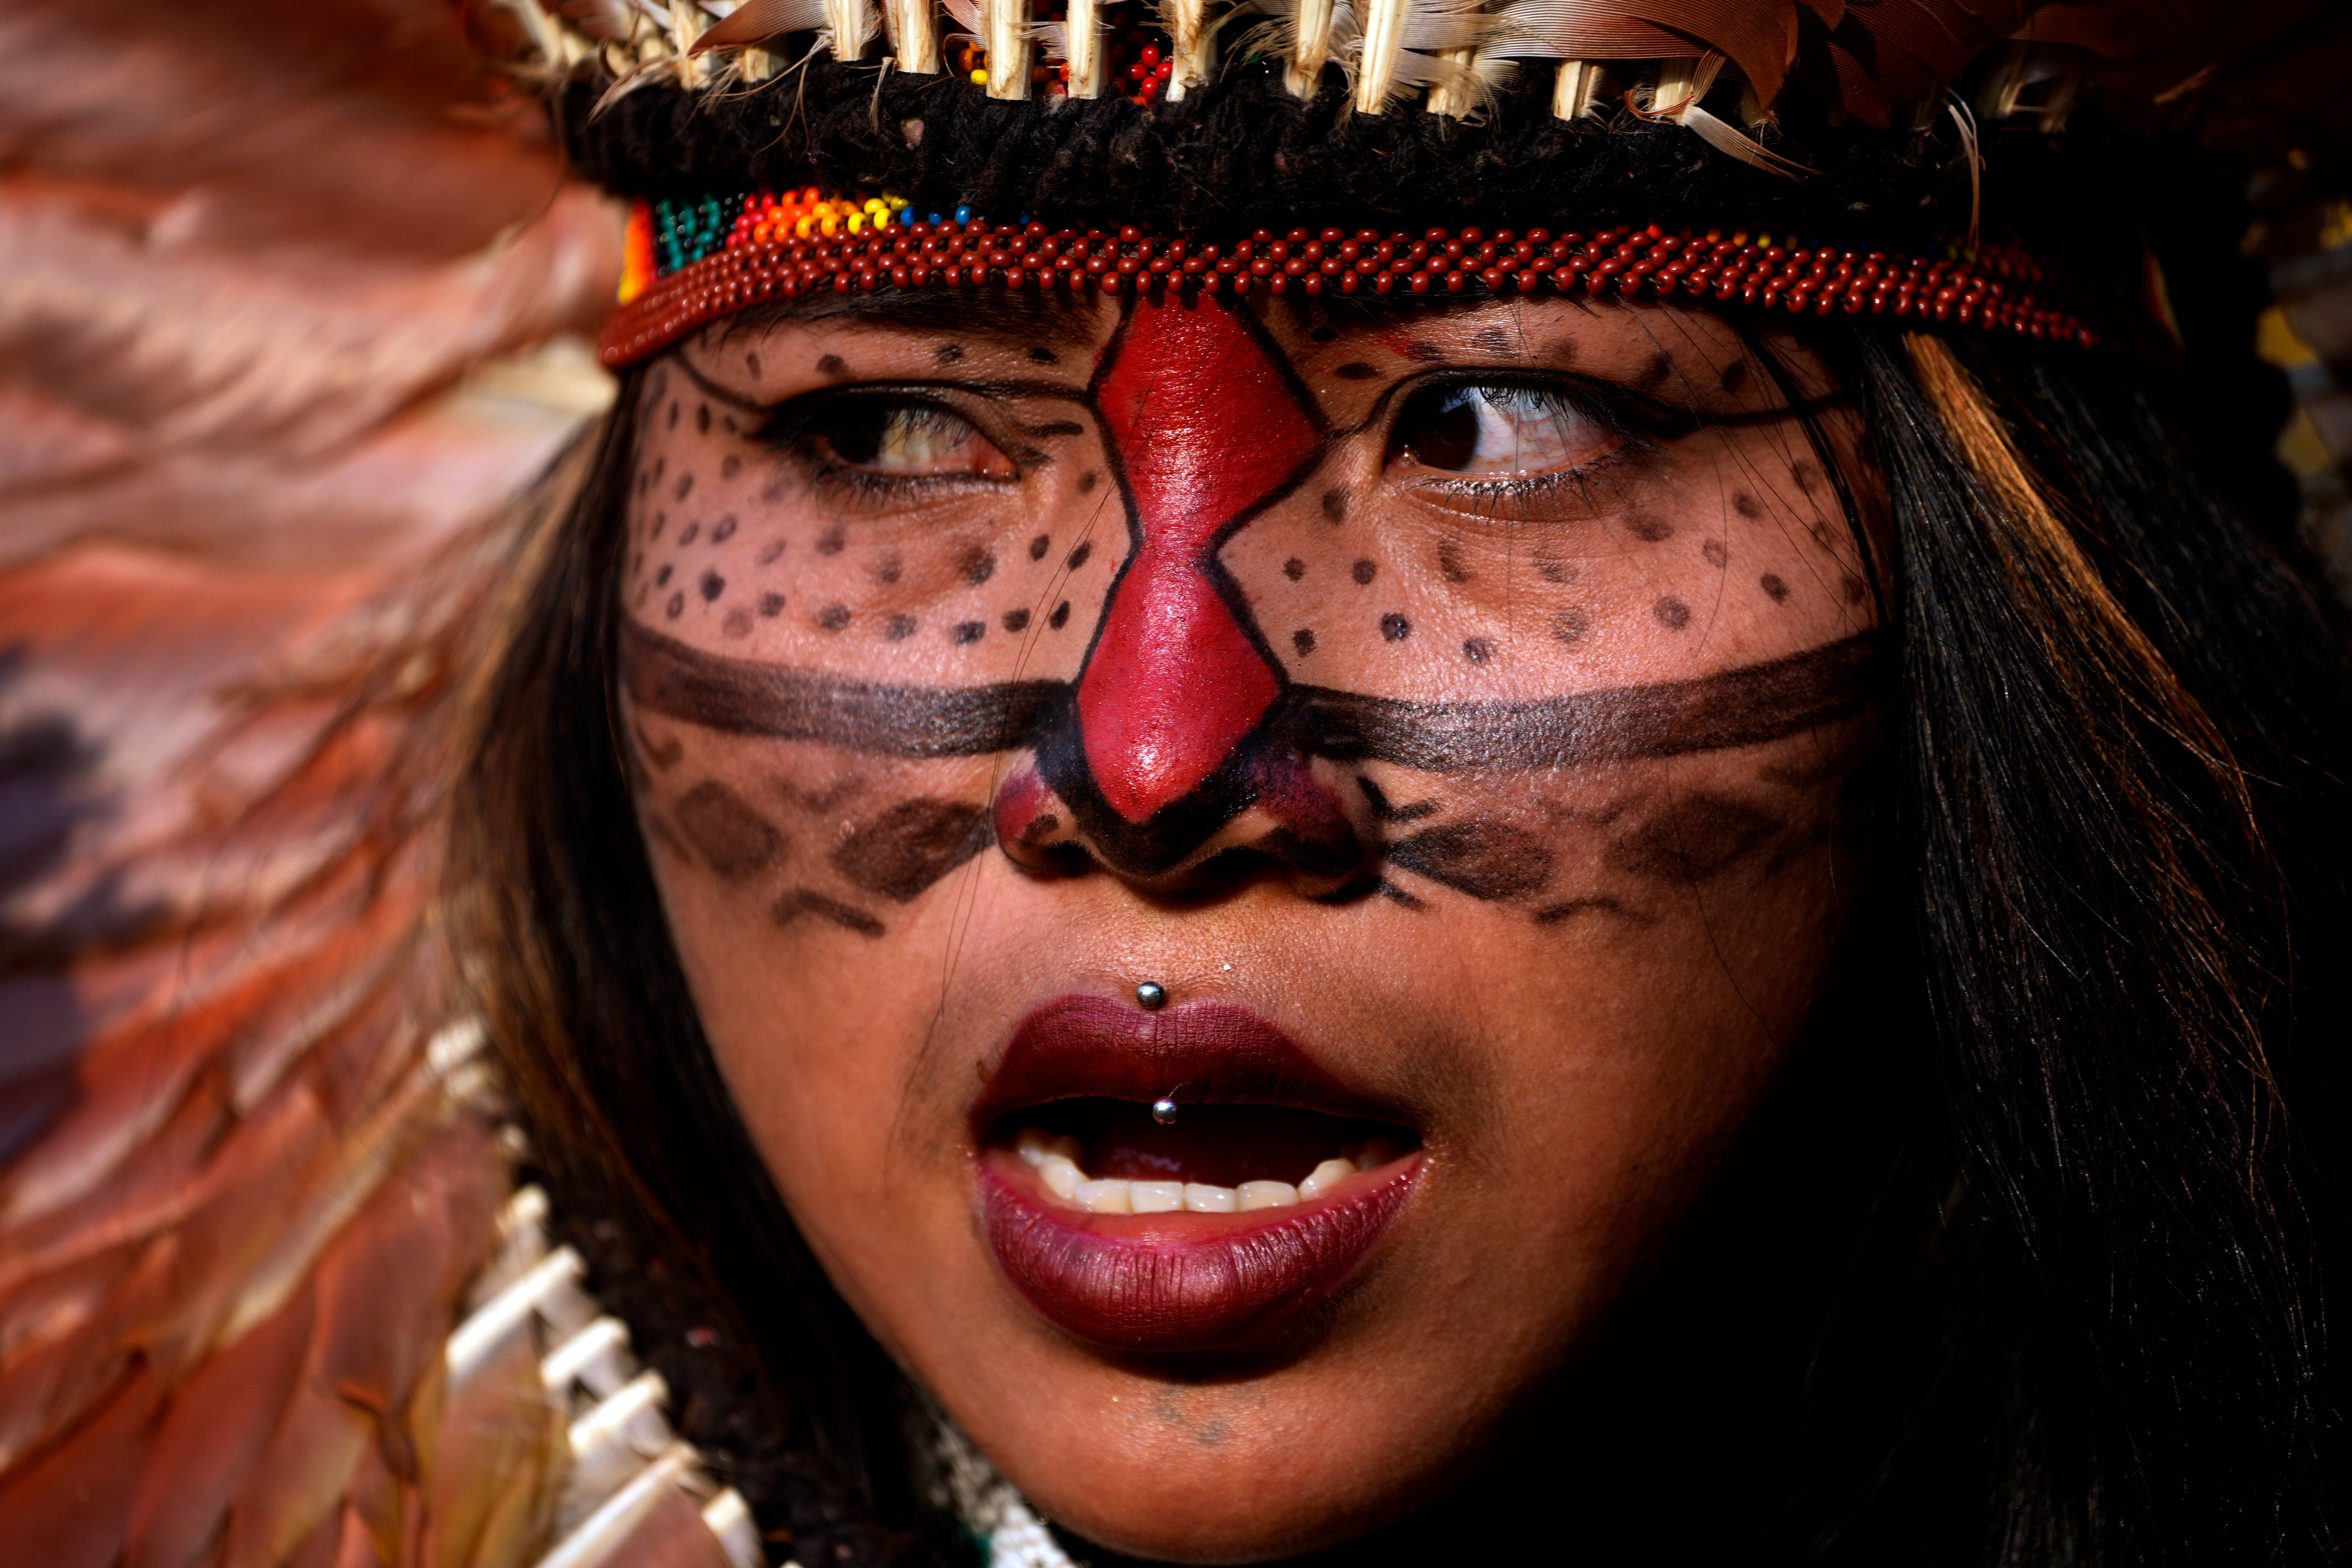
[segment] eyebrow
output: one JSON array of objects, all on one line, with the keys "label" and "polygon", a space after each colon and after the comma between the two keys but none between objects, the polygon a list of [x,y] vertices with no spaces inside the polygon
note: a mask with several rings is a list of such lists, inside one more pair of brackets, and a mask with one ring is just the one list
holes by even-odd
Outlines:
[{"label": "eyebrow", "polygon": [[1071,349],[1093,347],[1102,330],[1101,296],[1004,290],[952,290],[926,289],[846,295],[821,293],[798,300],[772,300],[746,310],[719,324],[715,342],[721,344],[783,324],[864,326],[911,334],[990,339],[1020,346],[1045,344]]}]

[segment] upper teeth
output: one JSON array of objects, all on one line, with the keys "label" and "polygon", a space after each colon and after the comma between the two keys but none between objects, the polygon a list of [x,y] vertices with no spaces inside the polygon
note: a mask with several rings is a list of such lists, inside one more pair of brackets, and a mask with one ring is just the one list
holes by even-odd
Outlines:
[{"label": "upper teeth", "polygon": [[1398,1157],[1398,1147],[1384,1138],[1342,1147],[1339,1157],[1322,1161],[1297,1185],[1277,1181],[1250,1181],[1234,1187],[1188,1182],[1090,1178],[1077,1161],[1082,1151],[1073,1139],[1031,1127],[1023,1129],[1015,1143],[1018,1155],[1037,1172],[1042,1184],[1055,1197],[1095,1213],[1151,1213],[1179,1211],[1225,1213],[1289,1205],[1322,1196],[1346,1176],[1381,1166]]}]

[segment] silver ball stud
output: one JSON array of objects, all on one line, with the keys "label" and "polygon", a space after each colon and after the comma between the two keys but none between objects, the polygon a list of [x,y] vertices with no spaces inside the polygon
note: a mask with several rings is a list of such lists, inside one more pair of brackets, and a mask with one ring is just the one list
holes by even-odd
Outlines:
[{"label": "silver ball stud", "polygon": [[1162,1098],[1152,1104],[1150,1112],[1155,1122],[1164,1126],[1172,1124],[1177,1121],[1179,1107],[1171,1098]]},{"label": "silver ball stud", "polygon": [[1165,1005],[1167,998],[1167,992],[1161,984],[1150,982],[1144,982],[1136,986],[1135,994],[1139,1005],[1148,1011],[1157,1010]]}]

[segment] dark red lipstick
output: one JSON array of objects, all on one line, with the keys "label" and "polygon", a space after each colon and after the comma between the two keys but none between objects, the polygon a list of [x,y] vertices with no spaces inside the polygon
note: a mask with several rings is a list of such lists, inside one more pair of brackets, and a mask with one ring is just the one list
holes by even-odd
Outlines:
[{"label": "dark red lipstick", "polygon": [[[1342,1083],[1275,1026],[1237,1006],[1199,1002],[1150,1014],[1101,997],[1065,997],[1036,1010],[1018,1028],[972,1113],[982,1149],[979,1194],[987,1239],[1005,1277],[1042,1315],[1074,1336],[1129,1352],[1192,1352],[1234,1347],[1265,1336],[1328,1300],[1352,1276],[1400,1214],[1423,1167],[1415,1133],[1396,1109]],[[1387,1152],[1358,1156],[1367,1166],[1295,1201],[1237,1212],[1098,1213],[1053,1191],[1011,1145],[1027,1129],[1081,1146],[1089,1177],[1214,1184],[1253,1177],[1296,1184],[1342,1148],[1391,1145]],[[1167,1095],[1192,1115],[1156,1129],[1143,1108]]]}]

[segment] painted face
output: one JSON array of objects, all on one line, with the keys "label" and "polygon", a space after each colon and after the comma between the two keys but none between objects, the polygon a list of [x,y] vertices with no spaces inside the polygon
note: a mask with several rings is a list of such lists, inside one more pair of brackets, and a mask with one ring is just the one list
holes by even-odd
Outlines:
[{"label": "painted face", "polygon": [[1328,318],[1271,305],[1087,304],[1000,295],[867,300],[695,342],[646,377],[625,570],[625,686],[645,826],[673,931],[717,1057],[788,1203],[833,1279],[881,1340],[1044,1511],[1107,1545],[1157,1558],[1242,1561],[1340,1542],[1423,1500],[1575,1355],[1704,1182],[1806,1027],[1853,884],[1841,799],[1873,735],[1870,599],[1838,497],[1803,426],[1848,440],[1851,419],[1800,354],[1785,381],[1707,314],[1501,301],[1444,313]]}]

